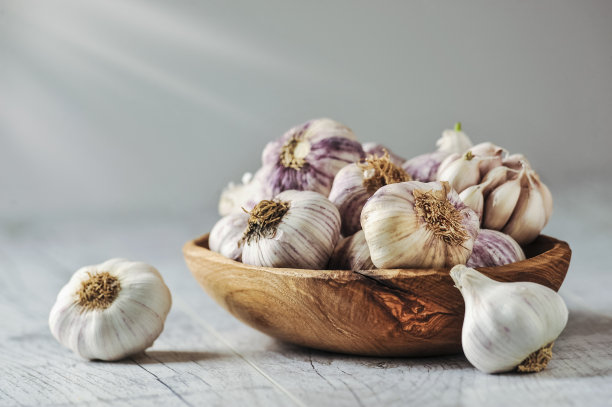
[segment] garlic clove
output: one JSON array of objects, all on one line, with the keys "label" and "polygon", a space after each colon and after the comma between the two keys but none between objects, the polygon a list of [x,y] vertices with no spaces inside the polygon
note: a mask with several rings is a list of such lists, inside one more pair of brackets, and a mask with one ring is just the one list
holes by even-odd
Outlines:
[{"label": "garlic clove", "polygon": [[468,152],[458,159],[450,163],[446,167],[440,166],[437,178],[438,181],[447,181],[458,194],[470,186],[478,184],[480,180],[480,158],[475,157],[469,150]]},{"label": "garlic clove", "polygon": [[490,170],[483,178],[481,184],[483,187],[482,192],[484,196],[488,196],[491,191],[499,186],[508,180],[512,171],[508,168],[503,166],[499,166]]},{"label": "garlic clove", "polygon": [[219,220],[212,229],[209,235],[209,246],[210,250],[217,252],[232,260],[241,261],[242,249],[240,241],[247,227],[249,216],[247,212],[243,212],[234,213],[227,215]]},{"label": "garlic clove", "polygon": [[535,172],[531,171],[529,174],[533,183],[539,191],[542,197],[544,205],[545,215],[545,224],[547,223],[553,211],[553,200],[552,195],[549,189],[545,184],[541,182],[538,176]]},{"label": "garlic clove", "polygon": [[118,360],[139,352],[151,346],[163,329],[165,319],[171,307],[171,295],[159,272],[151,266],[141,262],[133,262],[122,259],[112,259],[99,265],[83,267],[76,272],[61,290],[49,315],[49,326],[54,337],[61,343],[85,359]]},{"label": "garlic clove", "polygon": [[473,210],[474,210],[480,219],[482,218],[484,203],[484,197],[482,191],[483,187],[481,183],[477,185],[474,185],[467,188],[458,195],[464,203]]},{"label": "garlic clove", "polygon": [[[472,365],[483,372],[490,373],[506,372],[516,369],[520,371],[541,371],[551,358],[550,347],[563,330],[567,322],[568,310],[562,298],[554,291],[544,286],[529,282],[500,283],[471,268],[459,264],[451,269],[450,274],[457,288],[461,291],[465,304],[465,314],[462,331],[462,346],[465,355]],[[533,363],[531,355],[538,352],[548,357]]]},{"label": "garlic clove", "polygon": [[546,213],[544,201],[541,193],[533,184],[526,173],[520,178],[521,184],[521,192],[515,208],[506,225],[501,231],[513,237],[520,245],[528,244],[533,241],[539,234],[546,224]]},{"label": "garlic clove", "polygon": [[471,255],[466,264],[469,267],[495,267],[520,261],[526,258],[522,249],[518,243],[510,236],[495,230],[481,229],[475,241]]},{"label": "garlic clove", "polygon": [[288,190],[281,193],[271,201],[266,200],[258,203],[250,213],[248,225],[242,239],[243,248],[242,257],[243,263],[257,266],[314,269],[322,269],[327,265],[336,244],[340,236],[340,215],[334,204],[321,194],[311,191]]},{"label": "garlic clove", "polygon": [[353,270],[357,271],[362,270],[370,270],[376,268],[372,262],[363,230],[360,230],[354,234],[339,241],[335,248],[328,265],[328,269],[335,270]]},{"label": "garlic clove", "polygon": [[531,168],[530,164],[526,157],[522,154],[512,154],[503,159],[502,164],[507,167],[516,170],[521,170],[525,166]]},{"label": "garlic clove", "polygon": [[476,213],[465,205],[447,182],[424,183],[415,181],[386,185],[381,188],[366,202],[361,215],[361,222],[373,264],[379,268],[423,267],[443,267],[466,262],[471,252],[473,243],[478,232],[479,222]]},{"label": "garlic clove", "polygon": [[484,211],[483,226],[488,229],[501,230],[507,223],[514,211],[521,193],[521,188],[520,179],[507,181],[496,188],[490,193],[486,200]]}]

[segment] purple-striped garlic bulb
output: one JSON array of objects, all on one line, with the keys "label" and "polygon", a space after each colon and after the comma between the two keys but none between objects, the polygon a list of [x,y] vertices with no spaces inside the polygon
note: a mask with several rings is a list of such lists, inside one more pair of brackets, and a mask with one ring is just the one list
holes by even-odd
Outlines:
[{"label": "purple-striped garlic bulb", "polygon": [[375,269],[376,268],[372,262],[368,246],[362,229],[354,234],[340,240],[335,248],[328,265],[328,269],[335,270],[354,270],[354,271]]},{"label": "purple-striped garlic bulb", "polygon": [[425,183],[413,181],[383,186],[365,203],[361,216],[361,222],[373,264],[379,268],[446,267],[465,263],[471,254],[473,245],[479,230],[479,220],[475,212],[464,204],[447,182],[435,182]]},{"label": "purple-striped garlic bulb", "polygon": [[241,261],[242,253],[242,248],[240,242],[247,227],[249,217],[248,213],[242,211],[232,213],[221,218],[214,226],[209,235],[209,246],[210,250],[217,252],[232,260]]},{"label": "purple-striped garlic bulb", "polygon": [[221,216],[225,216],[232,213],[243,212],[243,209],[249,210],[253,208],[256,203],[264,199],[270,199],[272,196],[264,182],[266,177],[265,168],[260,168],[254,175],[248,172],[243,175],[240,184],[235,184],[231,182],[224,188],[221,194],[218,206],[218,211]]},{"label": "purple-striped garlic bulb", "polygon": [[310,190],[328,196],[335,176],[341,168],[351,163],[357,162],[365,156],[361,144],[357,142],[353,133],[348,127],[330,119],[316,119],[290,129],[278,140],[268,143],[262,154],[263,167],[266,168],[266,185],[273,196],[285,190]]},{"label": "purple-striped garlic bulb", "polygon": [[499,266],[525,260],[525,255],[519,244],[510,236],[504,233],[495,230],[485,229],[481,229],[474,243],[472,253],[466,264],[469,267],[490,267]]},{"label": "purple-striped garlic bulb", "polygon": [[441,138],[437,140],[436,144],[438,147],[437,151],[420,155],[405,162],[402,166],[405,171],[415,180],[425,182],[430,182],[435,180],[437,175],[438,169],[442,161],[451,154],[461,154],[471,147],[472,143],[468,136],[461,130],[461,123],[456,123],[453,130],[448,129],[443,132]]},{"label": "purple-striped garlic bulb", "polygon": [[401,166],[406,160],[402,157],[401,157],[394,153],[386,147],[384,145],[373,142],[366,142],[362,143],[362,147],[366,155],[377,156],[382,156],[388,153],[390,161],[397,166]]},{"label": "purple-striped garlic bulb", "polygon": [[403,182],[411,180],[410,176],[400,167],[393,163],[387,151],[385,151],[383,156],[369,156],[365,161],[348,165],[341,169],[335,177],[329,196],[330,201],[336,205],[342,218],[342,234],[346,236],[351,235],[361,229],[360,217],[362,208],[369,197],[382,186],[394,183]]},{"label": "purple-striped garlic bulb", "polygon": [[327,264],[338,240],[340,235],[340,216],[336,207],[324,196],[316,192],[308,191],[287,190],[279,194],[272,200],[265,200],[260,202],[250,211],[246,229],[241,240],[243,246],[242,255],[242,263],[258,266],[311,269],[323,269]]}]

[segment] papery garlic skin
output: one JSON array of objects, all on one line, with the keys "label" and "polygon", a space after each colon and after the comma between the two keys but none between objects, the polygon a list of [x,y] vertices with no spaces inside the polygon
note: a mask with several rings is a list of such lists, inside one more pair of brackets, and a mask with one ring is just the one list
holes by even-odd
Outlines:
[{"label": "papery garlic skin", "polygon": [[363,206],[369,197],[382,186],[395,183],[408,181],[412,179],[401,167],[394,164],[386,150],[382,156],[368,156],[365,161],[348,165],[338,172],[334,180],[329,197],[330,201],[336,205],[340,213],[342,221],[342,234],[346,236],[351,235],[361,229],[360,217]]},{"label": "papery garlic skin", "polygon": [[328,269],[333,270],[353,270],[355,271],[376,269],[371,260],[370,254],[363,230],[359,230],[358,232],[339,241],[335,248],[328,265]]},{"label": "papery garlic skin", "polygon": [[392,151],[383,145],[373,142],[366,142],[362,144],[363,151],[366,155],[377,156],[382,156],[387,152],[392,163],[397,166],[401,166],[406,160],[398,155],[393,153]]},{"label": "papery garlic skin", "polygon": [[[304,191],[288,190],[277,195],[273,201],[261,201],[253,210],[249,219],[249,227],[243,237],[242,263],[258,266],[311,269],[322,269],[327,265],[336,244],[340,236],[340,216],[336,207],[324,195],[311,191]],[[271,206],[278,205],[283,210],[276,213],[269,210],[263,210],[264,205]],[[277,219],[270,228],[261,228],[257,225],[265,224],[269,219]],[[262,213],[266,218],[258,218],[257,213]],[[258,233],[258,229],[262,229],[262,233]]]},{"label": "papery garlic skin", "polygon": [[526,259],[525,255],[519,244],[510,236],[504,233],[495,230],[481,229],[475,241],[471,255],[466,264],[469,267],[494,267],[517,262]]},{"label": "papery garlic skin", "polygon": [[[379,268],[444,267],[465,263],[469,257],[479,229],[479,219],[475,212],[464,204],[455,191],[451,189],[448,183],[433,182],[429,183],[412,181],[383,186],[366,202],[361,215],[361,221],[373,264]],[[440,207],[444,209],[441,213],[427,212],[427,208]]]},{"label": "papery garlic skin", "polygon": [[472,143],[468,136],[461,130],[461,123],[456,123],[454,130],[447,129],[443,132],[441,137],[437,140],[436,144],[438,148],[437,151],[420,155],[413,158],[405,162],[402,167],[415,181],[428,182],[435,181],[438,171],[440,165],[445,158],[452,154],[461,154],[468,150],[472,145]]},{"label": "papery garlic skin", "polygon": [[329,200],[336,205],[341,216],[342,224],[341,233],[346,236],[351,235],[361,229],[360,217],[362,208],[367,200],[371,195],[368,191],[363,182],[364,178],[364,170],[356,164],[349,164],[339,171],[334,180],[329,196]]},{"label": "papery garlic skin", "polygon": [[258,202],[264,199],[269,199],[272,195],[266,186],[264,181],[267,176],[263,167],[254,174],[248,172],[242,175],[241,184],[235,184],[231,182],[224,188],[221,194],[218,206],[218,211],[221,216],[225,216],[232,213],[243,212],[243,208],[249,210]]},{"label": "papery garlic skin", "polygon": [[568,311],[563,299],[554,291],[544,286],[528,282],[500,283],[489,278],[472,268],[461,265],[457,265],[449,272],[457,288],[461,291],[465,304],[465,314],[462,331],[462,345],[465,356],[477,369],[487,373],[496,373],[514,370],[530,355],[554,341],[560,335],[567,323]]},{"label": "papery garlic skin", "polygon": [[355,140],[353,132],[347,127],[330,119],[316,119],[295,127],[286,132],[281,138],[266,145],[262,155],[262,163],[267,175],[265,182],[266,186],[273,196],[285,190],[310,190],[328,196],[335,176],[345,165],[356,162],[365,157],[361,144]]},{"label": "papery garlic skin", "polygon": [[232,260],[241,261],[242,253],[242,248],[240,242],[247,227],[249,217],[248,213],[243,211],[230,214],[222,218],[215,224],[210,233],[208,242],[210,250],[217,252]]},{"label": "papery garlic skin", "polygon": [[[122,259],[112,259],[98,265],[84,267],[78,270],[61,290],[50,313],[49,322],[51,332],[57,340],[83,358],[113,361],[141,352],[152,345],[162,331],[166,317],[171,307],[171,295],[160,274],[153,266],[140,262],[134,262]],[[94,278],[102,276],[107,277],[118,283],[118,288],[111,303],[105,307],[95,306],[90,307],[88,302],[83,302],[83,288]]]}]

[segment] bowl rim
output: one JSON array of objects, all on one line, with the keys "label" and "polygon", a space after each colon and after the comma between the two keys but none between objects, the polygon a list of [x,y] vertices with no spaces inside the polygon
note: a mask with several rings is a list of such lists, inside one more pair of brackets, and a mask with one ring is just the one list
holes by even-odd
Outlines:
[{"label": "bowl rim", "polygon": [[[205,233],[197,238],[186,242],[183,247],[184,256],[206,257],[208,261],[212,261],[229,266],[286,276],[307,278],[342,279],[359,279],[368,276],[380,278],[413,278],[444,275],[448,276],[452,267],[436,268],[407,268],[385,269],[351,270],[279,268],[250,265],[230,259],[208,248],[209,233]],[[536,263],[552,258],[560,258],[569,253],[571,256],[571,250],[567,242],[545,235],[539,235],[533,242],[523,248],[527,253],[530,246],[544,247],[543,251],[539,249],[537,254],[520,261],[500,266],[488,267],[476,267],[477,270],[487,272],[487,271],[502,274],[506,271],[516,271],[517,267],[531,268]]]}]

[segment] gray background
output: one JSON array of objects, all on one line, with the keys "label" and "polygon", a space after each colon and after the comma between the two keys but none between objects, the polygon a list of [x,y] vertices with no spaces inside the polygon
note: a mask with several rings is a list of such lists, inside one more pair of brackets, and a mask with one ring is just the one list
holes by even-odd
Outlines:
[{"label": "gray background", "polygon": [[441,131],[460,119],[474,142],[490,140],[515,152],[524,152],[563,206],[563,193],[571,197],[579,189],[587,199],[601,199],[609,188],[612,117],[612,1],[493,1],[331,2],[243,1],[221,2],[131,0],[115,1],[47,1],[0,0],[0,217],[13,220],[81,214],[180,213],[215,213],[219,192],[226,183],[259,166],[259,154],[266,142],[306,119],[328,116],[351,126],[361,141],[378,140],[406,158],[431,150]]}]

